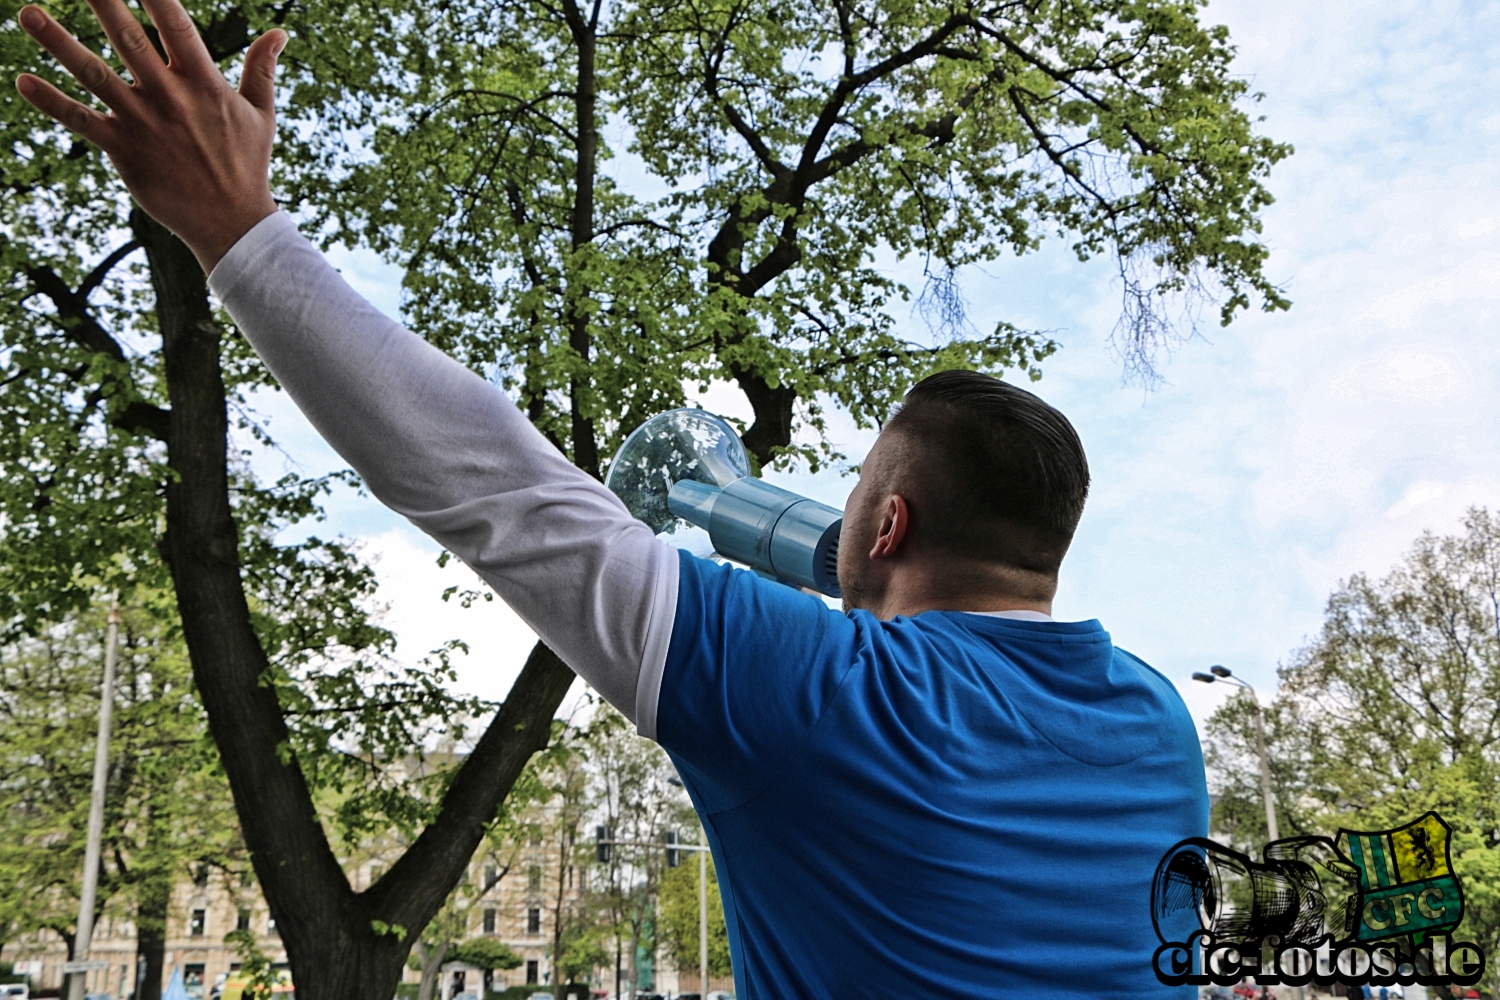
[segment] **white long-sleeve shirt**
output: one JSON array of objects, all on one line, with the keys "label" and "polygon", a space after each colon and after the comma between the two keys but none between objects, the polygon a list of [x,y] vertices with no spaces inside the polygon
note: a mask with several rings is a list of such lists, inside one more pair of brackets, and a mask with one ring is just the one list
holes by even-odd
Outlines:
[{"label": "white long-sleeve shirt", "polygon": [[280,211],[260,222],[224,256],[210,275],[209,284],[276,378],[321,434],[360,475],[372,493],[469,565],[569,666],[635,723],[642,735],[655,738],[656,708],[675,613],[678,577],[678,557],[599,483],[569,463],[533,426],[501,391],[378,311],[355,291]]}]

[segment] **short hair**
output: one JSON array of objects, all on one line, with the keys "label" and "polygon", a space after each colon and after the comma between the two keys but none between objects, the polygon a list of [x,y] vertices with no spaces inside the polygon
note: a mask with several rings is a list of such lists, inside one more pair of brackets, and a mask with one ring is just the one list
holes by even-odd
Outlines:
[{"label": "short hair", "polygon": [[1063,414],[1033,394],[994,377],[971,371],[949,370],[927,377],[912,388],[885,428],[916,447],[905,448],[900,491],[910,503],[914,540],[949,554],[1055,576],[1083,512],[1090,480],[1086,457],[1079,436]]}]

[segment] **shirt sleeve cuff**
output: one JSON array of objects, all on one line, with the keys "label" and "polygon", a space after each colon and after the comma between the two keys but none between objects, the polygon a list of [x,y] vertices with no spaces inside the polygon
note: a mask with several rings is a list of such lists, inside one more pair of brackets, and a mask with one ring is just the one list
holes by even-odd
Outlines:
[{"label": "shirt sleeve cuff", "polygon": [[657,738],[657,716],[662,682],[673,630],[676,624],[681,567],[681,558],[675,548],[661,542],[658,557],[662,562],[654,576],[654,591],[636,690],[635,721],[640,735],[653,740]]},{"label": "shirt sleeve cuff", "polygon": [[208,277],[209,287],[221,301],[226,300],[245,279],[257,273],[256,264],[268,253],[274,252],[276,246],[289,237],[301,238],[295,223],[285,212],[278,210],[259,222],[241,237],[220,260]]}]

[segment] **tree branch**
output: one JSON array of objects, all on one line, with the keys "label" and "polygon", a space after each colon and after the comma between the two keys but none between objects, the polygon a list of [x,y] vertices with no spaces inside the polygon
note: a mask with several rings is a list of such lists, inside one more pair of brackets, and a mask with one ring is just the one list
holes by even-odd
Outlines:
[{"label": "tree branch", "polygon": [[[118,248],[97,265],[75,292],[49,265],[37,264],[26,267],[25,272],[38,292],[52,301],[56,313],[54,320],[67,337],[76,344],[96,354],[103,354],[121,364],[128,364],[129,360],[120,344],[94,317],[87,301],[88,292],[98,286],[113,267],[141,245],[133,240]],[[169,438],[170,414],[168,410],[140,400],[133,400],[117,411],[111,421],[115,427],[132,432],[144,432],[161,441]]]},{"label": "tree branch", "polygon": [[551,738],[551,718],[575,676],[565,663],[539,641],[490,725],[459,769],[445,795],[440,813],[423,831],[411,847],[376,885],[367,890],[371,916],[406,927],[424,926],[441,907],[451,887],[481,841],[501,801],[534,753],[544,748]]},{"label": "tree branch", "polygon": [[138,240],[131,240],[118,248],[110,254],[93,269],[80,285],[75,294],[78,297],[86,300],[89,295],[104,279],[110,270],[132,252],[142,246]]}]

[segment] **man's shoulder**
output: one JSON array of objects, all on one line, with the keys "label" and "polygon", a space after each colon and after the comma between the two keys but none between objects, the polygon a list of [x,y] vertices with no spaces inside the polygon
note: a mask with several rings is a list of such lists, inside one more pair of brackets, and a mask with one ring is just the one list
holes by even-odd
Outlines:
[{"label": "man's shoulder", "polygon": [[[961,702],[973,713],[993,712],[997,719],[1025,720],[1021,732],[1032,732],[1066,756],[1089,766],[1116,766],[1146,757],[1197,760],[1199,752],[1195,727],[1174,683],[1136,656],[1115,646],[1100,621],[1048,622],[1005,619],[946,611],[888,623],[885,649],[877,653],[889,681],[929,693],[939,705],[951,703],[949,696],[956,687],[968,688]],[[925,699],[911,697],[906,703],[918,705]]]}]

